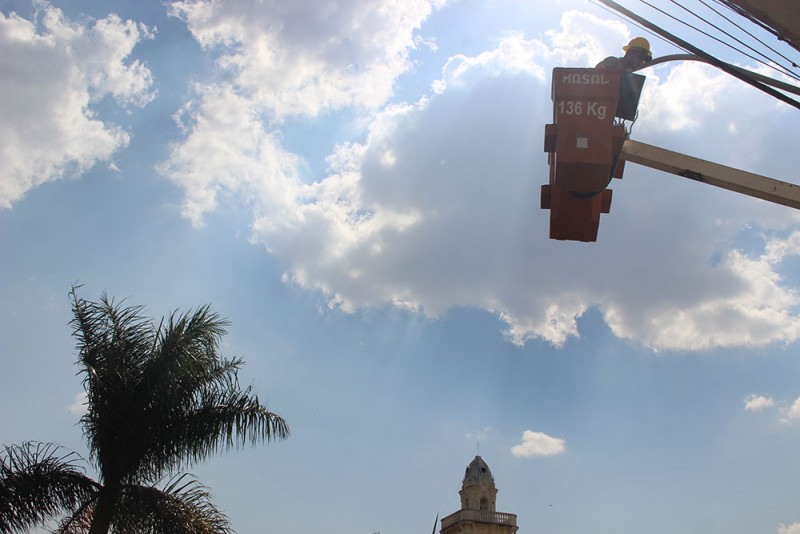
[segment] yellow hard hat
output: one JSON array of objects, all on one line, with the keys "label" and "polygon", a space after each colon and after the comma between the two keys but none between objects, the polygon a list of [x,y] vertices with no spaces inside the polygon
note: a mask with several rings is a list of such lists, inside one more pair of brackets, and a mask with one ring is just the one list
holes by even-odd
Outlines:
[{"label": "yellow hard hat", "polygon": [[631,40],[627,45],[622,48],[626,52],[631,48],[639,48],[644,50],[647,52],[648,56],[652,58],[652,53],[650,49],[650,45],[648,40],[642,37],[636,37]]}]

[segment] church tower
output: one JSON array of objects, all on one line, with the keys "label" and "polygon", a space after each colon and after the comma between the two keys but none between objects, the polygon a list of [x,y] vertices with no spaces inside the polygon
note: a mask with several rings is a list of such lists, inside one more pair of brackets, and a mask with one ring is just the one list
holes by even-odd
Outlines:
[{"label": "church tower", "polygon": [[496,512],[496,499],[497,491],[492,474],[484,460],[478,454],[467,467],[459,494],[461,498],[461,510],[454,513],[442,519],[440,534],[515,534],[518,528],[516,524],[516,514]]}]

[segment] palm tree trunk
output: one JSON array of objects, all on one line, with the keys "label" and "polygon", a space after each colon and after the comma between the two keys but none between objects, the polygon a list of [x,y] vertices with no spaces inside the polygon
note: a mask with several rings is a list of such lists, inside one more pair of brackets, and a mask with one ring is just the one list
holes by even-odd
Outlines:
[{"label": "palm tree trunk", "polygon": [[112,488],[106,486],[101,489],[94,512],[89,532],[89,534],[108,534],[114,513],[115,506],[120,494],[119,486]]}]

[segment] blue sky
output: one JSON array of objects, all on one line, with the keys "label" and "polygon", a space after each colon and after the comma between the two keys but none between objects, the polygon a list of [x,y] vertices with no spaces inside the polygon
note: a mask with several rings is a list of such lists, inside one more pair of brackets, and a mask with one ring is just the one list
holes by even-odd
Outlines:
[{"label": "blue sky", "polygon": [[[463,469],[479,451],[491,468],[499,489],[498,510],[517,514],[520,532],[794,534],[799,533],[800,347],[800,216],[794,211],[629,164],[594,244],[548,241],[548,212],[539,209],[539,189],[548,177],[542,130],[551,117],[549,72],[555,66],[591,66],[641,32],[586,0],[552,2],[410,0],[406,2],[342,1],[0,2],[0,358],[0,442],[53,441],[87,455],[79,427],[81,385],[70,328],[69,287],[82,282],[81,297],[98,299],[102,291],[145,307],[154,318],[207,303],[232,322],[222,350],[247,360],[241,379],[290,423],[292,437],[284,442],[228,453],[193,468],[239,532],[428,533],[436,515],[456,512]],[[697,63],[670,63],[643,71],[648,77],[632,139],[797,183],[798,112],[731,77]],[[655,20],[728,61],[774,76],[772,71],[652,14]],[[679,51],[649,34],[656,57]]]}]

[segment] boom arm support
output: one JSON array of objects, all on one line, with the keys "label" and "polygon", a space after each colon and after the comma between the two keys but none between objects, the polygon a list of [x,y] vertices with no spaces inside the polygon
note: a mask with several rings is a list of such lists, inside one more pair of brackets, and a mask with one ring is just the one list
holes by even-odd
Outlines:
[{"label": "boom arm support", "polygon": [[800,186],[722,165],[632,140],[626,140],[622,146],[621,159],[740,193],[797,209],[800,209]]}]

